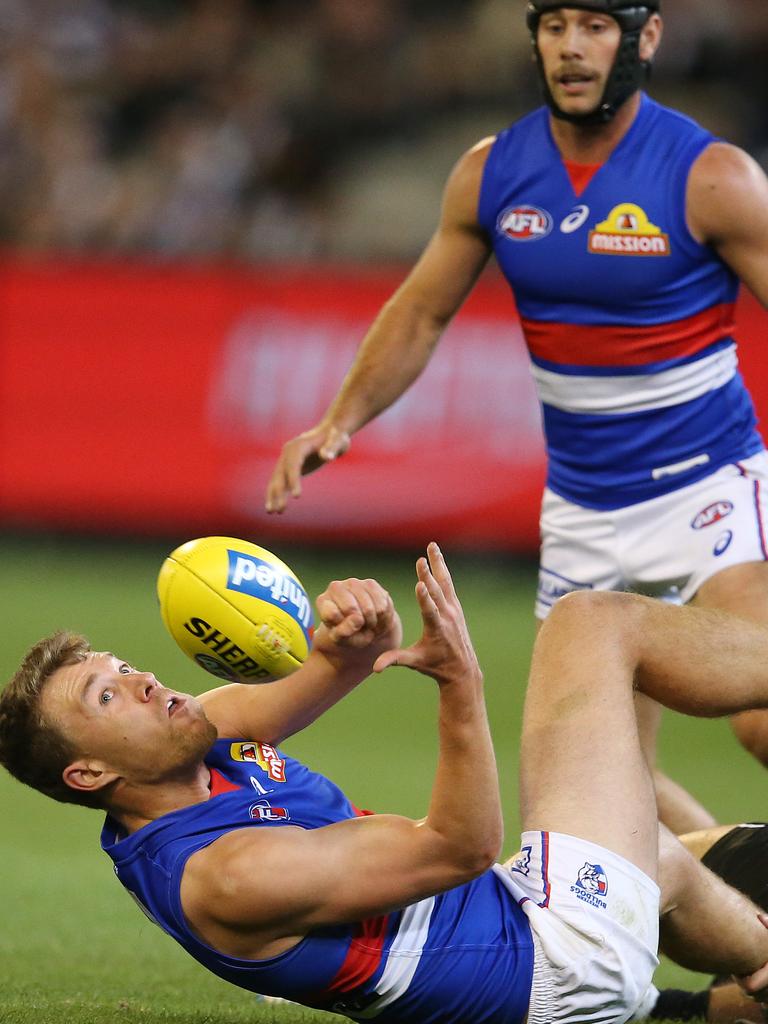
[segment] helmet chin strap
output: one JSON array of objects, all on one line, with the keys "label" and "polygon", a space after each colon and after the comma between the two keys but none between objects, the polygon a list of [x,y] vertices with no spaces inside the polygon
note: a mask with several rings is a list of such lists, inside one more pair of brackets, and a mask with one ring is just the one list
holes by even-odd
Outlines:
[{"label": "helmet chin strap", "polygon": [[640,60],[639,50],[641,31],[652,11],[642,5],[611,12],[611,16],[617,21],[621,29],[621,40],[601,98],[595,109],[583,114],[568,113],[558,106],[547,83],[542,60],[537,41],[538,17],[532,25],[530,21],[533,47],[545,101],[555,117],[574,124],[586,126],[606,124],[611,121],[619,109],[643,84],[650,72],[650,62]]}]

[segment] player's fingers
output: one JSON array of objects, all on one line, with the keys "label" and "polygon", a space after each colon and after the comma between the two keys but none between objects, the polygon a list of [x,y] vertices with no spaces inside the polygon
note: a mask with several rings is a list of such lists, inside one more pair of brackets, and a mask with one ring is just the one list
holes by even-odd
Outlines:
[{"label": "player's fingers", "polygon": [[390,667],[403,667],[419,669],[421,662],[419,655],[411,648],[395,649],[385,652],[378,657],[374,663],[372,672],[379,673]]},{"label": "player's fingers", "polygon": [[286,487],[286,483],[283,470],[282,460],[279,460],[267,486],[265,508],[268,513],[279,513],[283,511],[286,503],[285,499]]},{"label": "player's fingers", "polygon": [[458,601],[458,599],[450,572],[442,552],[439,546],[436,542],[430,542],[427,548],[427,554],[432,574],[438,582],[446,598],[450,601]]},{"label": "player's fingers", "polygon": [[285,489],[294,498],[298,498],[301,494],[301,477],[303,465],[307,454],[303,445],[298,449],[297,439],[285,446],[282,459],[284,469]]},{"label": "player's fingers", "polygon": [[426,588],[432,599],[438,612],[445,614],[447,611],[447,604],[445,596],[439,583],[435,578],[432,573],[427,559],[422,557],[417,563],[417,575]]},{"label": "player's fingers", "polygon": [[365,626],[371,629],[375,629],[378,622],[378,613],[371,589],[368,585],[371,581],[366,581],[356,580],[352,589],[357,602],[358,608],[363,615]]},{"label": "player's fingers", "polygon": [[316,604],[321,621],[328,627],[334,626],[344,620],[344,614],[334,599],[325,592],[318,597]]},{"label": "player's fingers", "polygon": [[439,629],[440,625],[440,613],[426,582],[421,579],[416,585],[415,592],[417,601],[420,609],[423,625],[427,631],[435,631]]}]

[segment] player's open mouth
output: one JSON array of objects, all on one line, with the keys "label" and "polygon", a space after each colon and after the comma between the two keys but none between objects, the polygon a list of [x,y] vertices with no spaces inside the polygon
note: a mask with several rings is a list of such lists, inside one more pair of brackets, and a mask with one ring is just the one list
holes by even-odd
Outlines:
[{"label": "player's open mouth", "polygon": [[564,88],[568,91],[576,91],[594,81],[595,76],[584,72],[565,72],[556,76],[556,81]]}]

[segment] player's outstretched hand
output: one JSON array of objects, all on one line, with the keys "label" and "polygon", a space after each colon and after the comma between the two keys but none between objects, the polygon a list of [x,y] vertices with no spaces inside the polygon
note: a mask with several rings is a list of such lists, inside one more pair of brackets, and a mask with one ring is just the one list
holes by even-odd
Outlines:
[{"label": "player's outstretched hand", "polygon": [[306,475],[344,454],[350,447],[350,435],[332,425],[328,426],[322,423],[285,443],[267,486],[265,508],[268,513],[282,513],[285,509],[288,497],[298,498],[301,494],[301,476]]},{"label": "player's outstretched hand", "polygon": [[390,595],[378,582],[372,579],[363,580],[353,578],[342,581],[333,581],[318,598],[316,603],[321,624],[315,633],[314,646],[325,653],[330,653],[337,648],[350,648],[376,654],[402,643],[402,627]]},{"label": "player's outstretched hand", "polygon": [[374,665],[374,671],[380,672],[391,666],[400,666],[414,669],[433,678],[441,685],[457,681],[481,683],[482,675],[458,598],[448,568],[438,545],[434,542],[429,544],[426,558],[420,558],[415,565],[418,578],[415,590],[422,618],[423,630],[421,638],[410,647],[390,650],[379,656]]}]

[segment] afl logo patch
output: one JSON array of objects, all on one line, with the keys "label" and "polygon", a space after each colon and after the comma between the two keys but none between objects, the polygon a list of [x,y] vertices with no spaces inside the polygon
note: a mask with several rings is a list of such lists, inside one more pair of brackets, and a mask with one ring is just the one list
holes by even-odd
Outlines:
[{"label": "afl logo patch", "polygon": [[721,500],[711,504],[698,513],[691,522],[691,527],[695,530],[703,529],[720,521],[730,515],[734,510],[734,506],[731,501]]},{"label": "afl logo patch", "polygon": [[510,239],[517,242],[526,242],[539,240],[547,236],[552,231],[553,221],[551,215],[542,209],[533,206],[521,205],[504,210],[498,219],[497,226],[498,231]]}]

